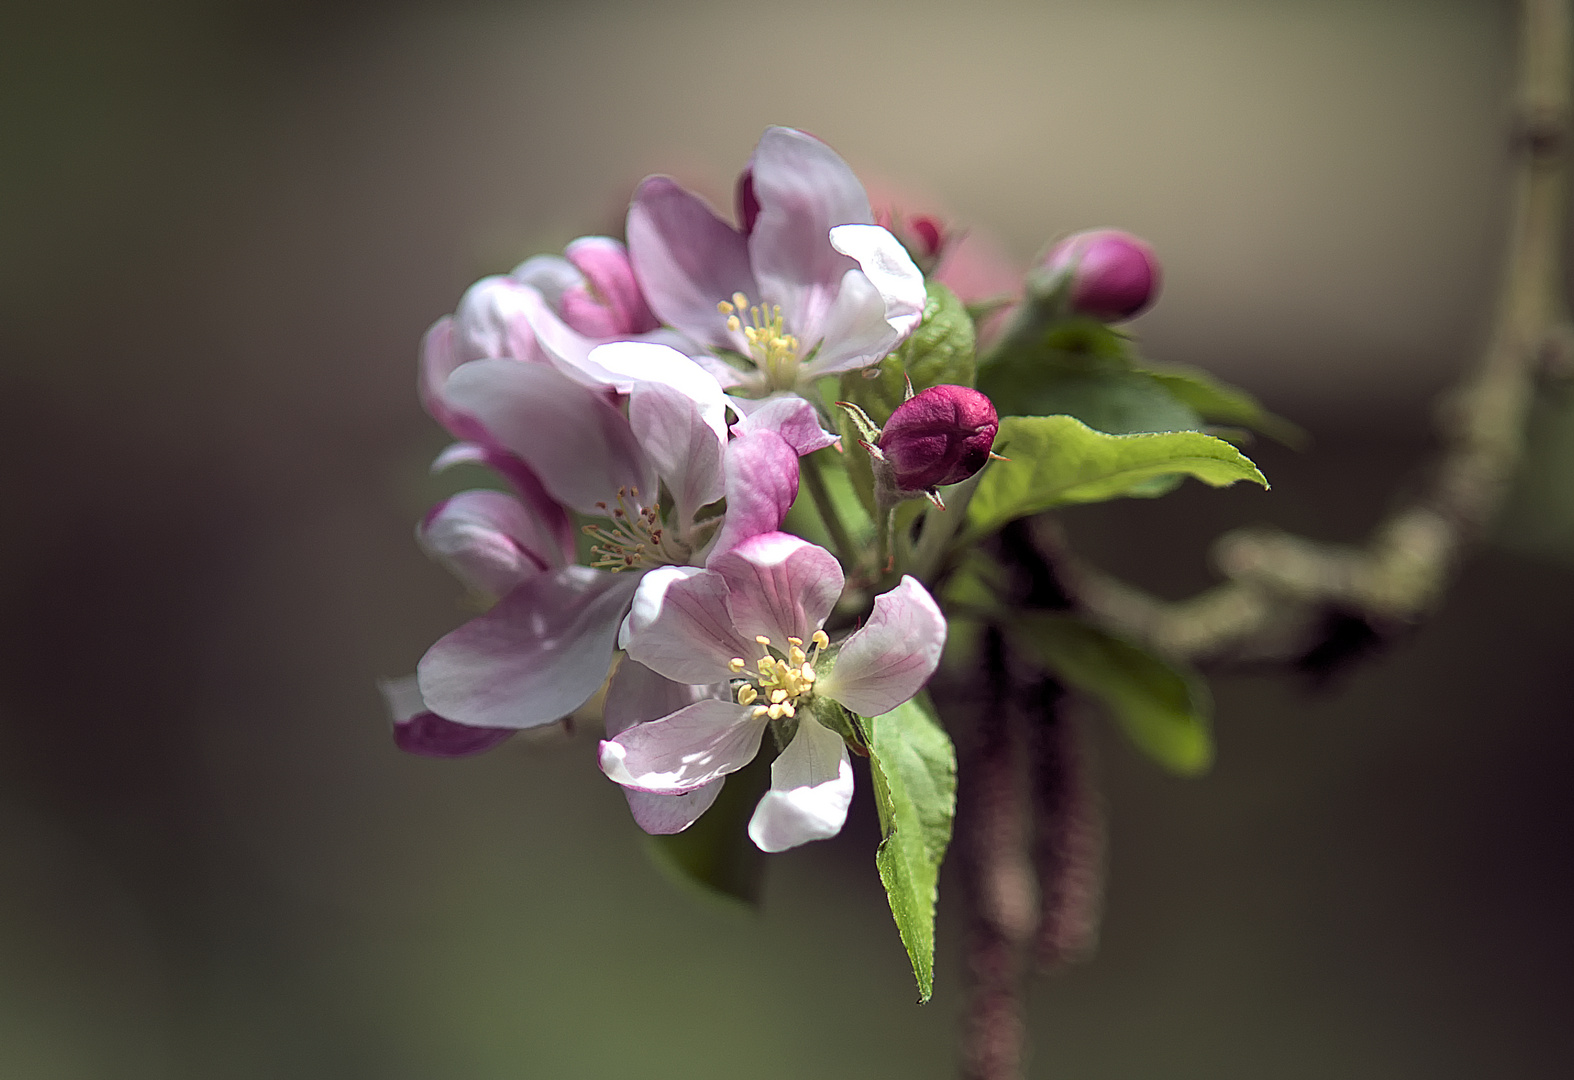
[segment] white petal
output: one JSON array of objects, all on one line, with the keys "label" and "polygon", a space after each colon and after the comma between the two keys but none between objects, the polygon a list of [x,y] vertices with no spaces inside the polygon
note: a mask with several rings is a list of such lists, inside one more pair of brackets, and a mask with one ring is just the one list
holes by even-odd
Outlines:
[{"label": "white petal", "polygon": [[817,690],[861,716],[875,716],[888,712],[917,693],[932,675],[940,659],[946,636],[946,621],[932,598],[915,578],[905,575],[898,586],[876,598],[870,619],[844,642],[834,665],[817,686]]},{"label": "white petal", "polygon": [[813,360],[800,370],[799,382],[810,382],[826,374],[836,374],[869,366],[885,357],[901,341],[901,335],[887,322],[885,302],[875,287],[860,270],[847,271],[837,295],[835,303],[825,320],[820,347]]},{"label": "white petal", "polygon": [[831,228],[829,235],[831,244],[839,251],[857,260],[864,274],[881,294],[886,306],[886,319],[898,333],[905,335],[919,324],[927,299],[924,278],[905,248],[888,230],[876,225],[848,224]]},{"label": "white petal", "polygon": [[768,720],[752,717],[752,709],[729,701],[711,699],[690,705],[666,717],[632,727],[600,745],[600,767],[614,782],[643,791],[673,794],[693,790],[744,767],[754,758]]},{"label": "white petal", "polygon": [[677,391],[696,403],[706,421],[721,439],[725,436],[724,417],[726,402],[725,392],[716,378],[690,357],[672,347],[652,342],[621,341],[601,345],[593,349],[581,368],[622,393],[628,393],[638,383],[658,383]]},{"label": "white petal", "polygon": [[854,791],[853,772],[843,738],[806,715],[801,720],[791,743],[772,764],[772,786],[759,803],[747,829],[752,840],[763,851],[776,853],[811,841],[835,836],[844,824]]},{"label": "white petal", "polygon": [[501,492],[482,489],[461,492],[437,505],[417,529],[418,544],[473,591],[492,599],[503,596],[525,580],[553,565],[555,542],[548,529],[537,520],[520,500]]}]

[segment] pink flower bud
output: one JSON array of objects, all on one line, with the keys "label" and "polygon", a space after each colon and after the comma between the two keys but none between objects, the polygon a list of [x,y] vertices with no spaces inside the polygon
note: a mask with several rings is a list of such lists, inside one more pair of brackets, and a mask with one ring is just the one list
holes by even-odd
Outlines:
[{"label": "pink flower bud", "polygon": [[1158,294],[1161,275],[1158,260],[1149,245],[1131,234],[1110,228],[1076,233],[1057,242],[1042,260],[1042,266],[1053,278],[1067,272],[1072,276],[1069,298],[1072,311],[1106,321],[1117,321],[1131,318],[1147,307]]},{"label": "pink flower bud", "polygon": [[971,388],[953,385],[940,385],[924,390],[897,407],[882,430],[877,444],[899,490],[915,492],[960,482],[976,473],[986,462],[999,427],[996,411],[988,397]]}]

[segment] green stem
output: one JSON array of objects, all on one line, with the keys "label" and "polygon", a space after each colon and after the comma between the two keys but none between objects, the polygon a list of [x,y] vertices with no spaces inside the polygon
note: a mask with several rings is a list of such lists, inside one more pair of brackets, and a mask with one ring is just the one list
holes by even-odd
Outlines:
[{"label": "green stem", "polygon": [[911,561],[911,572],[927,585],[932,584],[932,579],[940,568],[947,546],[964,522],[969,504],[983,473],[979,472],[951,490],[951,500],[944,511],[931,507],[925,511],[924,521],[918,544]]},{"label": "green stem", "polygon": [[833,502],[823,476],[820,456],[824,450],[800,457],[800,476],[807,488],[843,565],[850,570],[859,564],[858,552]]}]

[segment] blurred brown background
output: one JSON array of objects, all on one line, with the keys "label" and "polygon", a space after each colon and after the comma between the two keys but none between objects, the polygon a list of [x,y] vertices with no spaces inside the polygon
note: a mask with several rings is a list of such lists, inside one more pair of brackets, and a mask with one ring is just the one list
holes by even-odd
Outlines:
[{"label": "blurred brown background", "polygon": [[[462,618],[453,584],[413,548],[411,524],[441,489],[424,467],[443,440],[413,396],[416,342],[473,278],[617,223],[633,181],[659,169],[723,195],[766,123],[791,123],[827,138],[866,177],[933,201],[1024,260],[1057,232],[1117,223],[1154,241],[1169,275],[1163,303],[1136,325],[1154,357],[1209,366],[1315,432],[1309,455],[1259,447],[1272,493],[1200,490],[1077,514],[1072,528],[1104,562],[1175,596],[1207,583],[1206,542],[1223,527],[1266,519],[1325,538],[1357,539],[1427,458],[1430,404],[1483,340],[1498,249],[1512,10],[1499,2],[1041,2],[397,4],[67,0],[0,11],[0,668],[0,1077],[36,1080],[949,1077],[961,980],[955,882],[944,882],[937,999],[920,1011],[871,863],[875,830],[865,788],[843,838],[776,858],[762,915],[727,910],[675,890],[644,858],[619,794],[593,771],[593,739],[448,763],[402,757],[391,747],[373,681],[409,671],[425,646]],[[1500,544],[1477,558],[1435,624],[1324,693],[1259,676],[1218,683],[1219,766],[1204,781],[1173,780],[1100,731],[1114,845],[1104,950],[1095,963],[1034,986],[1032,1076],[1088,1078],[1557,1077],[1574,1061],[1574,705],[1574,422],[1555,400],[1541,411],[1536,463]]]}]

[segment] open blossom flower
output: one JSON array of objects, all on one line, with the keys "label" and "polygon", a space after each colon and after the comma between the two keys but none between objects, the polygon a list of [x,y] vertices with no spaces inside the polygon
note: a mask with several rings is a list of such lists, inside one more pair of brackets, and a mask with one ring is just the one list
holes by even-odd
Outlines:
[{"label": "open blossom flower", "polygon": [[484,358],[507,358],[553,365],[573,380],[589,385],[616,384],[620,376],[589,360],[595,347],[614,341],[645,340],[681,345],[674,333],[661,330],[634,276],[624,244],[608,237],[588,236],[569,243],[564,256],[538,255],[524,261],[509,274],[484,277],[467,290],[454,313],[435,322],[422,344],[419,387],[423,404],[434,417],[459,439],[474,438],[476,428],[445,399],[444,388],[449,377],[461,364]]},{"label": "open blossom flower", "polygon": [[[822,628],[845,582],[838,561],[826,550],[783,532],[754,536],[709,561],[705,569],[672,567],[653,571],[640,583],[623,637],[628,660],[680,688],[666,693],[676,708],[657,719],[625,715],[621,701],[608,699],[608,739],[601,744],[602,771],[625,788],[666,798],[700,793],[753,759],[769,726],[790,739],[772,765],[772,783],[750,821],[749,834],[761,850],[778,851],[839,832],[854,792],[851,765],[843,737],[816,718],[829,701],[865,717],[885,714],[916,694],[936,669],[947,629],[937,605],[917,580],[910,577],[876,599],[869,621],[834,648]],[[666,804],[676,820],[704,809]],[[650,674],[631,675],[650,685]]]},{"label": "open blossom flower", "polygon": [[[781,402],[727,429],[720,411],[720,388],[686,358],[656,343],[621,342],[600,347],[590,355],[603,370],[630,373],[626,416],[603,389],[591,389],[549,365],[493,357],[458,367],[443,387],[444,399],[477,435],[471,453],[488,453],[538,480],[548,502],[603,522],[589,527],[594,561],[589,567],[531,558],[517,519],[481,531],[438,513],[427,547],[502,598],[490,610],[439,640],[418,664],[418,691],[426,711],[453,723],[485,728],[528,728],[554,722],[583,704],[604,682],[618,632],[643,573],[657,566],[698,565],[750,536],[778,529],[798,490],[797,455],[826,445],[833,438],[819,429],[806,402]],[[711,390],[690,395],[662,375],[682,363]],[[641,370],[664,377],[641,381]],[[726,513],[718,513],[715,504],[726,498]]]},{"label": "open blossom flower", "polygon": [[718,217],[705,202],[664,176],[644,180],[632,203],[627,222],[629,255],[636,277],[655,314],[693,342],[741,360],[742,368],[716,362],[710,368],[725,385],[748,398],[802,390],[821,376],[867,367],[885,357],[920,321],[926,297],[922,275],[898,240],[874,221],[866,191],[844,161],[819,139],[789,128],[768,128],[738,183],[738,227]]}]

